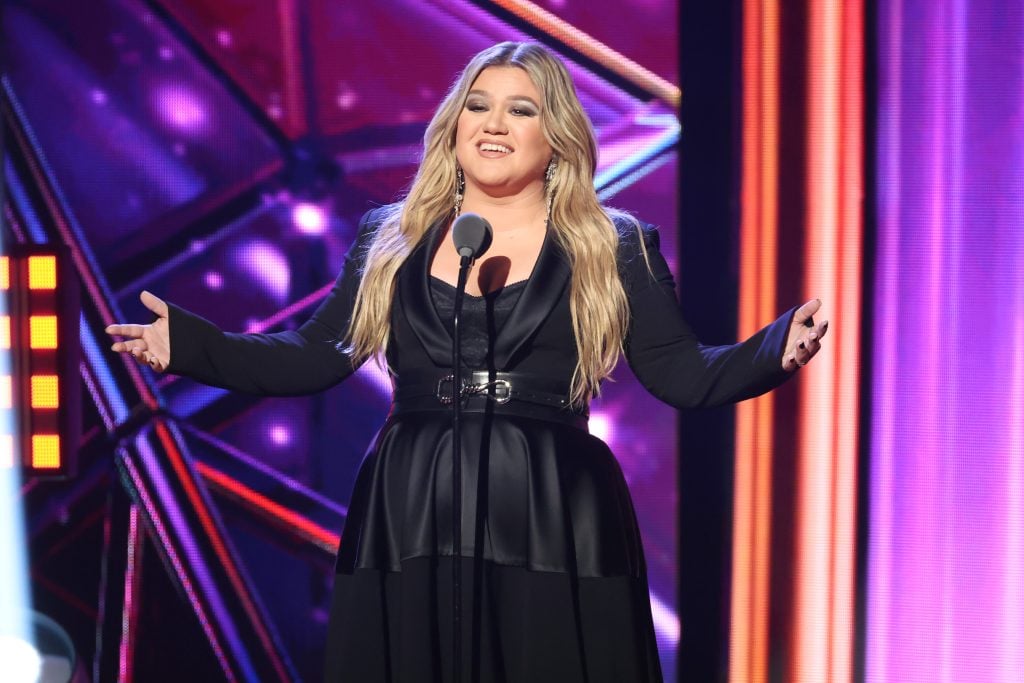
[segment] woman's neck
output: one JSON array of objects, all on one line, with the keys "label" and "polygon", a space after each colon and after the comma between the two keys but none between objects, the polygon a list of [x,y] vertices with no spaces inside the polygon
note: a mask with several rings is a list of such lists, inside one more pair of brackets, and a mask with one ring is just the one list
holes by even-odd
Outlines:
[{"label": "woman's neck", "polygon": [[543,227],[546,217],[546,206],[543,191],[530,191],[507,197],[492,197],[481,191],[473,191],[468,187],[461,211],[465,213],[475,213],[484,217],[491,225],[495,233],[532,227]]}]

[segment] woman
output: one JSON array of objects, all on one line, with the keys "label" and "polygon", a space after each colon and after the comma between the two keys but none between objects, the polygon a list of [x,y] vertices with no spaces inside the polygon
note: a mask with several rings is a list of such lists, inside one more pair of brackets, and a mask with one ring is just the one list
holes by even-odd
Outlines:
[{"label": "woman", "polygon": [[[608,446],[586,432],[587,404],[623,352],[642,383],[657,397],[676,407],[710,406],[745,399],[774,388],[818,351],[827,323],[811,323],[817,300],[791,311],[741,345],[702,347],[679,314],[672,279],[652,228],[601,206],[592,186],[597,154],[594,135],[564,65],[535,44],[503,43],[475,55],[448,93],[426,131],[424,158],[405,201],[366,214],[334,289],[309,321],[296,331],[264,335],[232,335],[144,291],[141,301],[158,316],[152,325],[113,325],[107,332],[127,338],[112,345],[161,371],[183,374],[209,384],[269,396],[315,392],[341,381],[372,356],[383,353],[395,383],[394,407],[360,468],[340,546],[328,639],[327,680],[451,681],[451,564],[455,555],[463,565],[463,675],[474,681],[661,681],[639,532],[626,484]],[[463,527],[457,554],[453,549],[450,409],[443,394],[450,392],[451,324],[458,257],[447,232],[459,212],[478,212],[494,227],[493,245],[471,270],[463,317],[463,377],[482,391],[462,399]]]}]

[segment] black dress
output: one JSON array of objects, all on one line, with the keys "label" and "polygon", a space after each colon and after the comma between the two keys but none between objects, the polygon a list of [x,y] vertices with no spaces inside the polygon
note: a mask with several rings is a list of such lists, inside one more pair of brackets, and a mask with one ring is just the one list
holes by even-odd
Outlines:
[{"label": "black dress", "polygon": [[[630,683],[661,680],[641,539],[627,486],[611,450],[572,420],[545,419],[525,410],[519,415],[512,400],[501,413],[486,409],[462,415],[463,528],[458,561],[463,564],[463,677],[470,681]],[[451,430],[449,408],[430,400],[412,409],[393,410],[370,448],[357,476],[339,552],[328,637],[325,681],[441,682],[451,680],[451,565],[454,556],[451,529]],[[780,364],[792,310],[741,345],[702,347],[679,313],[671,275],[658,250],[657,232],[644,227],[645,261],[636,227],[622,224],[619,266],[632,314],[625,354],[640,381],[656,396],[678,407],[716,405],[764,393],[787,378]],[[373,212],[366,215],[337,285],[312,318],[296,331],[264,335],[230,335],[177,307],[171,306],[171,371],[217,386],[267,395],[294,395],[318,390],[338,382],[355,370],[331,343],[344,334],[358,285],[358,274],[376,226]],[[490,297],[467,300],[469,367],[562,378],[567,386],[575,366],[576,352],[568,305],[569,267],[550,231],[531,277]],[[387,359],[397,377],[450,367],[448,286],[428,275],[442,229],[435,225],[399,271]]]}]

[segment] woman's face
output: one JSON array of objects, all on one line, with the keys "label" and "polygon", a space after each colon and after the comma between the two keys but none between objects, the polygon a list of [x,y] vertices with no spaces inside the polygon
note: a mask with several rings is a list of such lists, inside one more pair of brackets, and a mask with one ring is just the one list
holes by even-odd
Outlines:
[{"label": "woman's face", "polygon": [[479,189],[491,196],[512,196],[532,189],[542,191],[544,173],[553,153],[543,133],[541,125],[541,95],[526,72],[518,67],[500,67],[485,68],[473,83],[464,108],[458,119],[455,146],[456,157],[464,172],[468,189]]}]

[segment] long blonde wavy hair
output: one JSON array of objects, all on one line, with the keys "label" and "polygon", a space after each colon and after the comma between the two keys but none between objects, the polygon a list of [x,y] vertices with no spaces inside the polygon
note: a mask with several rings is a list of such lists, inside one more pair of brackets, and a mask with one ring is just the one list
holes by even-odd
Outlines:
[{"label": "long blonde wavy hair", "polygon": [[405,199],[386,208],[368,250],[345,347],[355,363],[386,351],[397,272],[432,224],[441,218],[453,216],[457,178],[455,148],[457,122],[473,83],[484,69],[494,66],[514,66],[524,70],[541,93],[541,126],[558,164],[546,188],[550,202],[549,228],[568,259],[571,270],[570,308],[578,356],[569,397],[574,406],[585,406],[590,397],[600,394],[600,382],[611,373],[620,355],[628,323],[629,312],[626,295],[618,273],[616,256],[620,239],[613,219],[623,217],[639,228],[632,216],[601,206],[593,185],[597,159],[597,144],[591,123],[582,107],[565,66],[545,48],[533,43],[504,42],[476,54],[455,81],[425,131],[423,159]]}]

